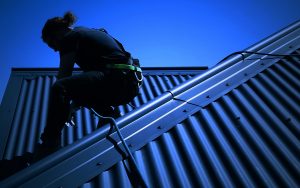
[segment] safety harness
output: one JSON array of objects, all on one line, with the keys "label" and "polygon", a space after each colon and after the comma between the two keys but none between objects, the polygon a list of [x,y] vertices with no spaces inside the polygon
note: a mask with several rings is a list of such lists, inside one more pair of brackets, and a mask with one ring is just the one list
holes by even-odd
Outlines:
[{"label": "safety harness", "polygon": [[105,67],[109,69],[114,69],[127,70],[134,71],[134,73],[138,83],[138,85],[139,89],[142,85],[143,79],[142,68],[141,70],[140,65],[138,59],[134,59],[132,58],[130,53],[126,51],[121,42],[120,42],[116,39],[110,35],[108,33],[104,28],[99,28],[101,29],[97,29],[97,30],[105,33],[111,37],[117,44],[124,53],[125,53],[126,57],[128,57],[128,63],[126,64],[107,64]]},{"label": "safety harness", "polygon": [[138,87],[141,88],[143,81],[143,77],[142,70],[139,66],[138,59],[132,59],[130,56],[129,62],[127,62],[131,64],[108,64],[107,63],[106,68],[110,69],[114,69],[125,70],[133,71],[137,82],[138,83]]}]

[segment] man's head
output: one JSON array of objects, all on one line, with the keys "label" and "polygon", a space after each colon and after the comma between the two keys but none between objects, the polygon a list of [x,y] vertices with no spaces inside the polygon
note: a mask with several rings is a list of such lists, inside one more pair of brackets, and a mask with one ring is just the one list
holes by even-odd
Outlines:
[{"label": "man's head", "polygon": [[75,23],[76,19],[75,15],[73,13],[69,12],[68,12],[62,17],[56,17],[49,19],[48,19],[43,28],[42,33],[42,38],[45,43],[47,43],[48,46],[56,51],[58,51],[60,47],[60,42],[63,37],[67,32],[71,30],[69,27],[73,25]]}]

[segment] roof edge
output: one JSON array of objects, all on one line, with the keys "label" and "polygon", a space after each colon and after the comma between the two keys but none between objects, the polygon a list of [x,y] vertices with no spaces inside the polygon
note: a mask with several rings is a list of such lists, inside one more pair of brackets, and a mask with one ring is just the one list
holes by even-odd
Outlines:
[{"label": "roof edge", "polygon": [[[180,85],[174,88],[170,91],[174,96],[176,96],[190,88],[193,87],[198,84],[214,75],[215,75],[225,70],[235,64],[252,55],[253,54],[246,54],[244,55],[235,55],[231,58],[229,58],[222,63],[219,63],[214,66],[204,73],[200,75],[196,76],[192,78]],[[260,41],[260,42],[253,45],[246,49],[244,50],[247,51],[251,51],[258,52],[268,46],[287,35],[291,33],[300,28],[300,20],[297,21],[284,28],[280,31]]]},{"label": "roof edge", "polygon": [[[188,67],[142,67],[143,70],[172,70],[176,71],[181,70],[207,70],[208,68],[208,66],[190,66]],[[11,70],[13,72],[19,72],[26,71],[24,72],[31,71],[58,71],[58,68],[51,67],[47,68],[42,68],[24,67],[12,67]],[[74,71],[83,71],[79,68],[74,68]]]},{"label": "roof edge", "polygon": [[[256,43],[247,48],[241,51],[252,51],[256,52],[260,50],[269,45],[280,38],[294,31],[300,27],[300,19],[296,21],[276,32],[270,35]],[[252,54],[243,54],[243,57],[241,54],[233,55],[233,53],[231,57],[231,55],[227,56],[226,60],[222,60],[212,67],[210,68],[214,68],[220,65],[231,63],[230,65],[232,65],[235,61],[235,63],[238,62],[244,58],[246,58]]]}]

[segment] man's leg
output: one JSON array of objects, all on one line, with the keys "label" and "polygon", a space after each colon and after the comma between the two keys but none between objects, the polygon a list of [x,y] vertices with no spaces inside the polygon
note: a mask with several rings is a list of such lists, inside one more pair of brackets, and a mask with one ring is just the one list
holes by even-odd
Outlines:
[{"label": "man's leg", "polygon": [[58,150],[61,146],[61,132],[67,119],[70,112],[70,98],[68,97],[66,89],[63,83],[59,80],[54,83],[55,84],[51,87],[50,94],[48,104],[48,110],[46,126],[45,125],[44,131],[41,136],[42,144],[38,144],[34,159],[34,161],[40,160],[42,158]]},{"label": "man's leg", "polygon": [[70,111],[70,100],[74,101],[78,104],[84,106],[90,106],[96,98],[101,97],[101,93],[94,92],[96,88],[101,88],[102,92],[106,90],[105,83],[106,83],[104,74],[102,72],[98,72],[87,72],[58,80],[54,84],[51,89],[49,101],[48,106],[48,114],[47,119],[46,126],[41,137],[42,143],[41,147],[38,147],[38,153],[47,153],[42,156],[47,155],[58,149],[61,145],[61,133],[65,123],[68,119]]},{"label": "man's leg", "polygon": [[[125,93],[126,89],[123,85],[122,73],[108,74],[102,72],[94,71],[92,72],[87,72],[58,80],[52,87],[49,102],[47,123],[41,138],[43,142],[42,146],[53,148],[60,146],[61,136],[61,132],[68,118],[70,110],[70,100],[74,101],[79,105],[83,106],[92,107],[98,104],[101,110],[102,107],[102,115],[109,116],[115,116],[114,118],[120,117],[120,113],[115,111],[110,111],[107,107],[115,104],[119,104],[123,97]],[[52,152],[52,149],[49,150]]]},{"label": "man's leg", "polygon": [[65,85],[63,81],[57,80],[52,87],[50,92],[50,96],[48,104],[48,114],[47,119],[46,126],[43,133],[41,137],[42,142],[47,146],[52,147],[59,147],[61,144],[61,132],[64,126],[70,112],[70,98],[68,95]]}]

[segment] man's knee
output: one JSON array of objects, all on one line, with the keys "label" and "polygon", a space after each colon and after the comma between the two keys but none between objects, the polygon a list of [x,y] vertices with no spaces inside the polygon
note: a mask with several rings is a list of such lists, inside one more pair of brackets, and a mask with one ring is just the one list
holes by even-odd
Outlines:
[{"label": "man's knee", "polygon": [[52,92],[58,93],[61,94],[66,94],[67,92],[65,87],[63,83],[64,82],[62,82],[59,80],[57,81],[53,84],[51,88]]}]

